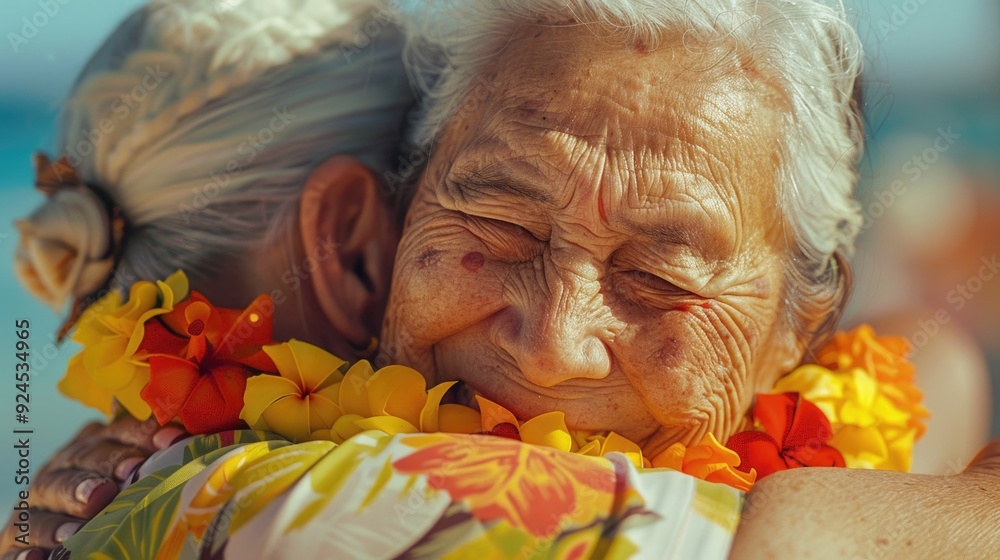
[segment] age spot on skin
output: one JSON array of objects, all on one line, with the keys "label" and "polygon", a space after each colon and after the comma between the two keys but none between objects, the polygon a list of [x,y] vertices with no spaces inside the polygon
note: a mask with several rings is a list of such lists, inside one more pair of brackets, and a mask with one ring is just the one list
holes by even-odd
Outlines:
[{"label": "age spot on skin", "polygon": [[444,251],[433,247],[430,247],[421,253],[416,259],[416,263],[419,268],[426,268],[435,264],[440,260],[441,256]]},{"label": "age spot on skin", "polygon": [[474,272],[483,266],[485,261],[483,254],[479,252],[470,252],[463,257],[461,263],[464,268],[469,271]]}]

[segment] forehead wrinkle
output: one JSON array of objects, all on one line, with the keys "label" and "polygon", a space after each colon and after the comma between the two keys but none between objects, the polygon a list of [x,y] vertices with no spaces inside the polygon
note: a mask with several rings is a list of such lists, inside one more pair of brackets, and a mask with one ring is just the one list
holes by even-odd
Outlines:
[{"label": "forehead wrinkle", "polygon": [[[734,221],[732,214],[733,208],[724,202],[720,187],[704,175],[667,163],[673,159],[653,150],[616,150],[622,156],[608,158],[617,169],[606,176],[602,188],[609,219],[630,233],[666,245],[684,245],[696,250],[710,260],[722,259],[734,252],[733,239],[727,235],[725,225]],[[682,141],[674,145],[685,145]],[[616,189],[615,182],[621,186]]]},{"label": "forehead wrinkle", "polygon": [[[758,104],[744,82],[736,91],[725,75],[696,75],[676,68],[676,64],[665,63],[667,68],[616,75],[612,82],[593,78],[587,53],[557,49],[564,60],[556,61],[550,52],[524,60],[508,56],[505,64],[497,59],[493,67],[502,86],[492,91],[471,132],[476,141],[494,140],[505,145],[506,152],[536,170],[553,192],[562,191],[561,208],[569,205],[581,186],[593,190],[593,170],[579,164],[591,145],[610,155],[609,147],[619,149],[640,160],[629,178],[633,183],[656,184],[648,175],[661,174],[664,166],[693,170],[690,176],[674,182],[688,186],[704,186],[702,180],[711,177],[709,193],[704,197],[689,194],[687,203],[698,203],[698,211],[719,216],[715,219],[744,228],[743,212],[751,192],[735,193],[727,191],[753,188],[740,179],[749,163],[741,159],[758,155],[756,148],[724,141],[710,141],[731,135],[761,137],[760,131],[752,126]],[[627,205],[652,204],[656,188],[632,188],[624,200]],[[677,139],[664,149],[664,140],[648,141],[659,134]],[[598,177],[598,190],[604,192],[607,172]],[[484,152],[484,160],[495,161],[507,158]],[[741,242],[747,232],[737,232],[729,244]],[[596,52],[594,56],[601,59],[606,53]],[[658,160],[654,166],[641,161]],[[660,194],[660,198],[673,199],[670,195]],[[648,103],[651,94],[657,102]]]},{"label": "forehead wrinkle", "polygon": [[[582,175],[570,169],[580,169],[578,153],[582,150],[572,149],[567,154],[566,143],[554,138],[552,131],[538,127],[542,134],[523,134],[516,122],[513,128],[509,124],[503,130],[486,131],[478,138],[473,139],[465,150],[459,153],[449,171],[448,176],[451,181],[463,183],[470,188],[462,195],[471,194],[473,199],[483,199],[474,195],[477,191],[484,194],[505,194],[513,199],[520,198],[540,203],[555,208],[565,208],[572,204],[573,193],[590,181],[591,174],[585,170]],[[574,147],[581,145],[576,138],[566,135]],[[539,144],[549,144],[553,149],[541,148]]]}]

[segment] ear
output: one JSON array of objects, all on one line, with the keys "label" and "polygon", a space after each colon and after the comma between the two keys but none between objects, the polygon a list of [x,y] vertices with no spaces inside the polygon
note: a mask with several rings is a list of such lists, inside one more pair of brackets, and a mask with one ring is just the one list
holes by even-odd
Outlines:
[{"label": "ear", "polygon": [[389,209],[380,196],[378,179],[368,167],[352,156],[333,156],[316,167],[307,180],[301,197],[299,210],[301,243],[304,252],[302,264],[309,276],[319,306],[330,324],[358,348],[365,348],[377,334],[386,302],[398,237]]}]

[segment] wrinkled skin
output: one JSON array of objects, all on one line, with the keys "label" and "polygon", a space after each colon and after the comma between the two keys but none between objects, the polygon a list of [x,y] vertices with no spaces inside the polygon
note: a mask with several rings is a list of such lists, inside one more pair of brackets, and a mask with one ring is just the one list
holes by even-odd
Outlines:
[{"label": "wrinkled skin", "polygon": [[642,443],[647,454],[655,454],[674,442],[692,443],[709,430],[723,441],[741,428],[755,392],[767,390],[802,357],[783,315],[785,245],[776,192],[777,142],[781,132],[781,97],[751,68],[741,66],[738,58],[718,49],[695,53],[675,41],[650,52],[601,41],[585,28],[526,26],[483,73],[483,81],[446,124],[406,217],[382,339],[386,358],[416,367],[434,383],[457,379],[525,419],[552,410],[564,411],[570,428],[615,431]]}]

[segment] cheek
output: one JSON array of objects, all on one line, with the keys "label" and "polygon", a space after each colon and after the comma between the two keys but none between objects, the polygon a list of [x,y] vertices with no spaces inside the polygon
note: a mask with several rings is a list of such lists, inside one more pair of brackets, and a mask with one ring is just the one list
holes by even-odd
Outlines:
[{"label": "cheek", "polygon": [[[417,234],[404,235],[397,257],[396,270],[386,323],[385,342],[404,349],[403,356],[417,353],[428,354],[432,345],[487,318],[502,308],[502,282],[507,266],[490,259],[485,247],[467,231],[457,226],[420,227]],[[420,364],[426,367],[426,357]]]},{"label": "cheek", "polygon": [[729,322],[714,302],[708,308],[697,306],[660,313],[658,317],[648,317],[635,323],[628,336],[618,346],[622,366],[653,415],[661,425],[697,429],[709,429],[717,433],[726,432],[730,424],[740,419],[749,402],[744,390],[747,371],[743,353],[738,349],[746,343],[735,341],[743,335],[725,327]]}]

